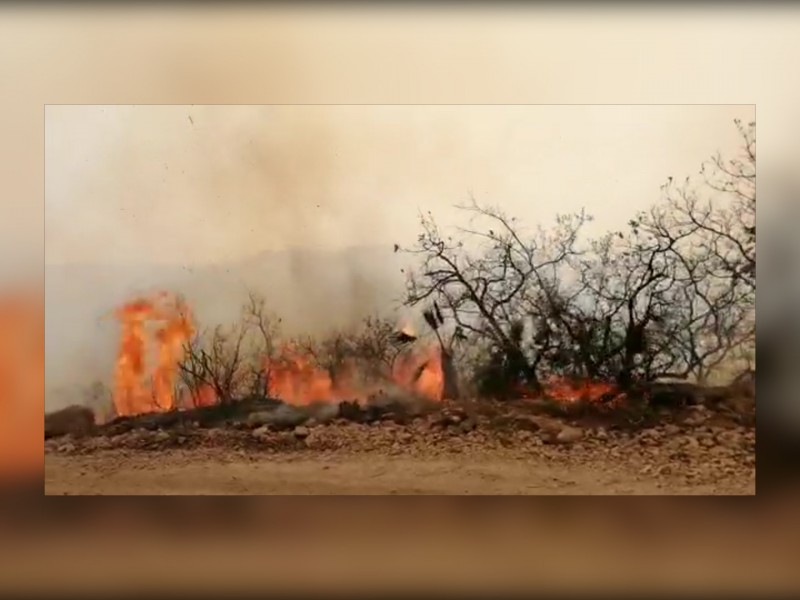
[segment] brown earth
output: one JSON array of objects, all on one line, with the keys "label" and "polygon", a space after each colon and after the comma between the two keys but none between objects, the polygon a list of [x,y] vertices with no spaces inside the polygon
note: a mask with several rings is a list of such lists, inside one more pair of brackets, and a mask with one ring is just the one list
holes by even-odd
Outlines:
[{"label": "brown earth", "polygon": [[552,420],[530,424],[530,429],[479,426],[432,426],[424,421],[408,424],[335,422],[280,431],[264,427],[256,429],[182,429],[176,432],[136,430],[112,437],[62,438],[46,442],[45,489],[47,494],[519,494],[531,495],[552,494],[755,494],[755,433],[752,428],[713,420],[706,416],[699,420],[660,425],[634,431],[620,431],[570,425]]},{"label": "brown earth", "polygon": [[235,453],[198,455],[194,452],[174,451],[134,455],[111,451],[87,456],[45,456],[45,490],[48,495],[75,494],[147,495],[192,494],[215,495],[320,494],[325,495],[380,494],[494,495],[603,494],[661,495],[666,494],[755,494],[755,478],[753,473],[718,481],[693,484],[684,477],[642,474],[613,463],[599,463],[569,468],[549,463],[541,458],[513,459],[489,455],[463,455],[444,458],[413,458],[353,455],[243,457]]}]

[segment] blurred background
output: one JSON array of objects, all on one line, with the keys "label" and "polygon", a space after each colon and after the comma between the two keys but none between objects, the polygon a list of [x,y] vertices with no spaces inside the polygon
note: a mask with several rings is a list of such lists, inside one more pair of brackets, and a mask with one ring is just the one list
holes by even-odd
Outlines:
[{"label": "blurred background", "polygon": [[[0,22],[2,220],[0,282],[9,306],[4,341],[23,364],[44,365],[26,357],[43,355],[43,264],[48,243],[45,231],[45,104],[109,104],[486,103],[585,104],[754,103],[761,142],[759,244],[766,265],[760,272],[759,343],[770,358],[759,376],[759,477],[781,457],[791,469],[787,443],[800,438],[800,411],[795,397],[800,245],[795,231],[800,87],[790,73],[800,54],[798,8],[780,5],[718,9],[710,6],[577,6],[420,8],[306,7],[147,8],[139,6],[53,8],[4,5]],[[785,483],[781,497],[759,498],[760,505],[709,503],[689,515],[677,501],[655,503],[635,519],[628,502],[624,509],[592,502],[527,505],[517,513],[488,500],[479,505],[439,500],[424,512],[399,502],[371,505],[388,528],[375,527],[378,517],[351,503],[344,514],[319,500],[287,512],[250,503],[253,511],[233,510],[231,504],[168,504],[39,504],[4,496],[5,575],[1,579],[8,590],[103,589],[163,589],[169,580],[194,588],[251,591],[268,584],[297,591],[302,583],[321,592],[374,584],[413,592],[446,585],[476,590],[479,578],[494,590],[539,590],[566,583],[598,589],[665,591],[798,589],[795,552],[784,543],[797,529],[795,490]],[[11,368],[3,376],[1,442],[4,476],[41,471],[44,388],[23,369]],[[241,531],[260,532],[271,527],[274,533],[257,547],[243,548]],[[434,535],[443,542],[420,552],[419,540]],[[275,535],[274,514],[283,515],[284,535]],[[106,557],[129,555],[125,562],[95,560],[99,550]],[[210,543],[201,546],[190,536],[204,536]],[[103,255],[104,249],[86,248],[89,255]],[[225,544],[234,533],[238,551]],[[261,568],[259,581],[246,577]]]}]

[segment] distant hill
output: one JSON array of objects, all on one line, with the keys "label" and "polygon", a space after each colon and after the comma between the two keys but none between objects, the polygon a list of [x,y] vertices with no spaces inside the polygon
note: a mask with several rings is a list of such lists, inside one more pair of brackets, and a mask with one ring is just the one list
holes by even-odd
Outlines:
[{"label": "distant hill", "polygon": [[179,265],[135,265],[113,266],[100,264],[50,265],[45,266],[46,290],[46,405],[49,410],[72,401],[65,389],[88,385],[95,380],[109,381],[117,340],[117,323],[107,313],[137,294],[160,290],[182,293],[188,300],[202,326],[234,321],[249,288],[265,296],[271,310],[281,316],[287,331],[313,333],[357,322],[369,313],[391,311],[402,293],[404,280],[400,270],[409,259],[390,248],[368,246],[335,251],[300,249],[266,253],[234,263],[189,268]]}]

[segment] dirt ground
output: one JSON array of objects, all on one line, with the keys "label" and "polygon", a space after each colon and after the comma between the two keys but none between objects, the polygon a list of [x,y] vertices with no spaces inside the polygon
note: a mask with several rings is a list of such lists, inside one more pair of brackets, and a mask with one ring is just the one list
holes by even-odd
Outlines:
[{"label": "dirt ground", "polygon": [[542,456],[512,457],[489,453],[426,457],[413,457],[334,453],[315,454],[309,452],[275,455],[245,455],[239,452],[174,450],[139,453],[112,450],[83,456],[47,455],[45,461],[45,490],[48,495],[80,494],[145,495],[203,495],[384,494],[492,495],[605,494],[659,495],[670,494],[755,494],[755,472],[726,477],[712,482],[692,482],[681,474],[671,475],[642,473],[643,468],[616,462],[593,461],[578,465],[564,465],[561,461],[554,463]]},{"label": "dirt ground", "polygon": [[312,494],[335,495],[372,494],[418,495],[588,495],[751,495],[755,493],[755,429],[703,409],[692,410],[680,421],[628,428],[516,412],[505,405],[500,415],[455,413],[460,407],[448,407],[414,419],[359,422],[341,418],[295,426],[234,424],[206,427],[190,422],[160,429],[101,430],[101,434],[54,437],[45,441],[45,490],[47,494],[182,495],[283,495]]}]

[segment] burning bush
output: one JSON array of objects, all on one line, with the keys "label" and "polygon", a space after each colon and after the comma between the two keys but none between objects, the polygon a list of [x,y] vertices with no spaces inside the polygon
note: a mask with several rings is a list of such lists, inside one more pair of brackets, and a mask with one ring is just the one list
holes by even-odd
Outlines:
[{"label": "burning bush", "polygon": [[162,293],[149,298],[133,299],[114,312],[122,325],[116,370],[113,399],[116,416],[124,416],[227,404],[246,398],[276,398],[293,405],[309,405],[319,401],[335,402],[350,401],[365,403],[374,397],[403,395],[439,401],[444,392],[443,350],[412,335],[398,336],[395,326],[386,320],[373,317],[364,320],[360,328],[347,332],[339,331],[322,338],[283,339],[280,334],[280,320],[267,313],[264,299],[252,293],[243,307],[240,320],[232,326],[197,330],[189,308],[183,299]]}]

